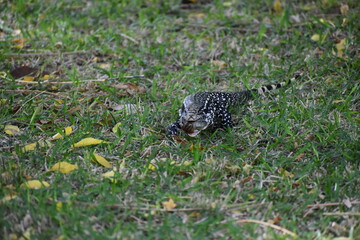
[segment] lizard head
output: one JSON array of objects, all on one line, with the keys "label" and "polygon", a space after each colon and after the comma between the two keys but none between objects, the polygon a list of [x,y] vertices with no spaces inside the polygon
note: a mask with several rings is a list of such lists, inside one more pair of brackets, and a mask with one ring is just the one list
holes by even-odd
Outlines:
[{"label": "lizard head", "polygon": [[204,111],[203,106],[195,101],[194,96],[195,95],[188,95],[184,100],[181,110],[179,110],[180,120],[180,128],[188,134],[189,136],[194,137],[200,133],[200,131],[204,130],[205,129],[210,125],[210,121],[207,120],[207,115]]}]

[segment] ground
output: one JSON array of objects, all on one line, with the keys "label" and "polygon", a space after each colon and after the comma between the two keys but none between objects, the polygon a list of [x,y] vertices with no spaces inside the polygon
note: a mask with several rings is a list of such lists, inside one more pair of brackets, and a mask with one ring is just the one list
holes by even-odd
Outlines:
[{"label": "ground", "polygon": [[[317,1],[208,1],[204,0],[180,1],[139,0],[129,1],[0,1],[0,160],[1,170],[0,239],[251,239],[360,239],[359,97],[359,28],[359,5],[356,0],[342,1],[327,0]],[[244,105],[232,110],[235,126],[231,131],[204,131],[194,139],[182,134],[174,138],[166,136],[168,125],[177,119],[182,100],[188,95],[200,91],[237,91],[288,80],[297,70],[304,75],[290,86],[259,97]],[[75,145],[85,138],[90,145],[84,146]]]}]

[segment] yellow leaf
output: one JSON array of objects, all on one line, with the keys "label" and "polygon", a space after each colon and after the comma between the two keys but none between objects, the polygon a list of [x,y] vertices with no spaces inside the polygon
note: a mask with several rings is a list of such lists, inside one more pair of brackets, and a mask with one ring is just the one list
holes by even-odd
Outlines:
[{"label": "yellow leaf", "polygon": [[106,141],[93,138],[85,138],[80,141],[72,145],[72,147],[80,147],[92,145],[96,145],[102,143],[106,143]]},{"label": "yellow leaf", "polygon": [[54,106],[58,107],[63,105],[63,100],[62,100],[58,99],[60,100],[55,100],[54,102]]},{"label": "yellow leaf", "polygon": [[47,74],[43,76],[42,79],[42,80],[46,80],[55,78],[57,76],[53,75],[49,75]]},{"label": "yellow leaf", "polygon": [[66,174],[64,173],[68,173],[78,168],[76,164],[71,164],[67,162],[59,162],[55,164],[50,168],[49,172],[50,171],[61,171],[59,172]]},{"label": "yellow leaf", "polygon": [[45,181],[34,180],[30,180],[26,182],[21,184],[20,187],[22,188],[35,189],[39,189],[43,187],[48,187],[51,185]]},{"label": "yellow leaf", "polygon": [[20,129],[17,126],[13,125],[5,125],[4,132],[9,135],[12,135],[20,133]]},{"label": "yellow leaf", "polygon": [[13,193],[9,194],[8,194],[3,197],[1,201],[4,202],[9,201],[13,199],[17,198],[17,194]]},{"label": "yellow leaf", "polygon": [[28,144],[23,147],[22,150],[22,151],[26,152],[27,151],[33,151],[36,147],[38,143],[36,142],[34,143]]},{"label": "yellow leaf", "polygon": [[103,157],[99,155],[94,153],[94,157],[97,162],[103,166],[107,168],[112,168],[112,165]]},{"label": "yellow leaf", "polygon": [[273,3],[273,8],[275,12],[275,13],[279,14],[282,13],[283,9],[282,8],[282,4],[280,0],[275,0],[274,5]]},{"label": "yellow leaf", "polygon": [[36,77],[30,76],[25,76],[23,79],[23,81],[33,81],[35,78]]},{"label": "yellow leaf", "polygon": [[19,49],[23,48],[25,43],[26,43],[27,39],[25,38],[19,38],[21,39],[15,39],[11,41],[14,43],[18,43],[12,47],[15,48]]},{"label": "yellow leaf", "polygon": [[122,162],[119,167],[121,169],[125,168],[125,157],[124,159],[123,157]]},{"label": "yellow leaf", "polygon": [[243,166],[243,171],[248,175],[249,175],[251,168],[252,170],[252,165],[246,164]]},{"label": "yellow leaf", "polygon": [[163,208],[167,210],[171,210],[175,208],[177,205],[173,200],[173,199],[170,198],[169,201],[166,201],[162,202]]},{"label": "yellow leaf", "polygon": [[345,37],[344,39],[340,40],[340,41],[337,45],[336,43],[337,55],[338,57],[342,57],[343,55],[343,50],[345,49],[346,39]]},{"label": "yellow leaf", "polygon": [[348,22],[347,18],[343,18],[342,25],[342,26],[346,26],[348,23]]},{"label": "yellow leaf", "polygon": [[115,172],[116,171],[118,170],[116,168],[112,168],[114,169],[103,174],[101,175],[105,178],[108,178],[111,182],[116,183],[117,181],[115,178],[114,180]]},{"label": "yellow leaf", "polygon": [[61,211],[62,209],[63,203],[61,202],[57,202],[56,205],[56,209],[57,211]]},{"label": "yellow leaf", "polygon": [[319,41],[320,39],[320,35],[318,34],[314,34],[313,36],[312,34],[311,40],[315,41]]},{"label": "yellow leaf", "polygon": [[152,164],[150,163],[148,167],[149,170],[155,170],[157,168]]},{"label": "yellow leaf", "polygon": [[6,99],[0,99],[0,106],[4,104],[9,100]]},{"label": "yellow leaf", "polygon": [[226,6],[227,7],[232,5],[232,2],[228,1],[226,2],[225,3],[224,1],[223,6]]},{"label": "yellow leaf", "polygon": [[[70,125],[70,127],[66,127],[65,130],[65,134],[66,136],[70,135],[73,131],[73,129]],[[56,134],[52,137],[53,140],[58,139],[62,139],[64,138],[62,134],[58,133]]]},{"label": "yellow leaf", "polygon": [[112,127],[112,132],[115,133],[117,133],[119,128],[120,127],[122,123],[120,121],[118,124],[117,122],[113,128]]}]

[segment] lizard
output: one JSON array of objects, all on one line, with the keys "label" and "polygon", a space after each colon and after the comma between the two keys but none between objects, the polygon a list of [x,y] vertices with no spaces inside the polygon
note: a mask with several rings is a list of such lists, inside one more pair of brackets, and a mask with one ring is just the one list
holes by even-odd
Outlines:
[{"label": "lizard", "polygon": [[200,132],[210,127],[226,129],[227,128],[233,128],[232,116],[229,110],[229,108],[246,102],[258,94],[262,95],[267,92],[286,86],[293,82],[301,76],[301,74],[297,73],[291,79],[286,82],[281,82],[274,84],[262,86],[258,88],[243,91],[225,92],[221,92],[217,91],[213,92],[199,92],[189,95],[185,98],[179,111],[179,119],[168,126],[168,135],[178,135],[180,129],[187,133],[189,136],[193,137],[197,136]]}]

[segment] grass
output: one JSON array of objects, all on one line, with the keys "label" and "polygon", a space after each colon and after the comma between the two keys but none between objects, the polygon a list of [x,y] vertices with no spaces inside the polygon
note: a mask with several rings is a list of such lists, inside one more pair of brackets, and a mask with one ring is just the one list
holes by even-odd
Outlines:
[{"label": "grass", "polygon": [[[1,188],[1,239],[120,239],[289,239],[286,230],[296,234],[295,239],[331,239],[337,237],[360,239],[359,212],[360,189],[359,142],[359,6],[353,1],[282,2],[282,11],[275,13],[272,1],[200,1],[188,4],[172,1],[19,1],[2,3],[0,14],[0,72],[0,126],[14,125],[20,128],[19,134],[9,135],[2,131],[0,140]],[[166,137],[167,126],[177,118],[177,112],[185,95],[202,90],[236,90],[256,87],[288,79],[299,69],[304,76],[293,85],[252,101],[234,112],[235,128],[231,131],[204,132],[194,139],[181,134],[176,141]],[[103,156],[117,169],[112,182],[101,175],[109,170],[90,160],[94,152]],[[78,169],[66,174],[47,171],[56,163],[61,161],[77,164]],[[14,71],[22,66],[33,67],[34,84],[21,82],[23,75],[16,77]],[[73,149],[73,144],[87,137],[102,139],[108,143]],[[50,186],[35,190],[21,187],[24,182],[35,179],[48,182]],[[74,133],[56,141],[45,141],[68,126],[74,126]],[[115,111],[109,107],[134,103],[137,112]],[[41,140],[46,143],[30,151],[23,151],[24,146]],[[174,209],[166,210],[162,205],[172,199],[176,205]],[[226,67],[214,66],[212,60],[224,60]],[[121,89],[117,84],[132,83],[128,89]],[[116,123],[122,123],[116,133],[111,131]],[[50,74],[51,85],[41,78]],[[311,40],[315,33],[320,35],[318,41]],[[345,39],[344,49],[336,45]],[[240,221],[257,220],[261,223]],[[142,94],[139,87],[146,88]],[[17,197],[6,201],[9,196]]]}]

